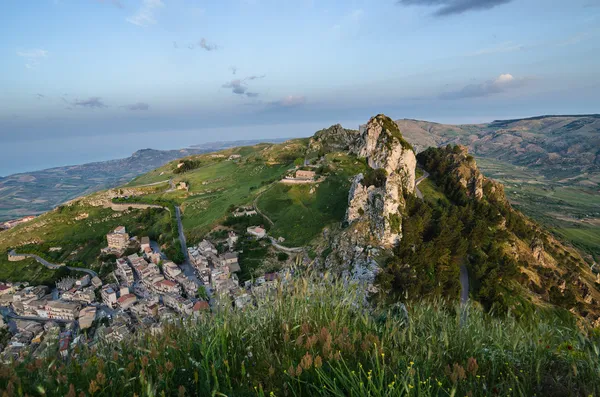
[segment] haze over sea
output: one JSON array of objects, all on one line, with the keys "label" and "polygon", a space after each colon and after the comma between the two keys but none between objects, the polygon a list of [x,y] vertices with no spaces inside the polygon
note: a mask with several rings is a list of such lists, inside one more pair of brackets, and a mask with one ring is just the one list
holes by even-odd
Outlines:
[{"label": "haze over sea", "polygon": [[[327,123],[304,123],[280,125],[259,125],[239,127],[204,128],[183,130],[125,134],[57,137],[47,137],[42,139],[9,141],[2,143],[2,156],[0,156],[0,176],[5,176],[17,173],[28,172],[61,166],[74,165],[115,159],[127,157],[137,150],[148,148],[163,150],[179,149],[210,142],[252,139],[259,139],[280,138],[311,135],[315,131],[335,122]],[[343,123],[353,128],[357,128],[359,121],[352,121]]]}]

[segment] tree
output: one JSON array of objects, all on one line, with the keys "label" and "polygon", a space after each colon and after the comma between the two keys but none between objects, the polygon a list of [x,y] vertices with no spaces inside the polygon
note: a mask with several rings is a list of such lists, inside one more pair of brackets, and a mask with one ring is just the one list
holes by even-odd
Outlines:
[{"label": "tree", "polygon": [[298,167],[302,167],[300,166],[304,165],[304,159],[300,157],[299,157],[294,160],[294,165]]},{"label": "tree", "polygon": [[208,299],[208,295],[204,286],[199,286],[197,290],[196,295],[197,297],[207,301]]},{"label": "tree", "polygon": [[277,255],[277,259],[282,262],[287,260],[289,259],[289,255],[287,253],[283,252],[279,252]]}]

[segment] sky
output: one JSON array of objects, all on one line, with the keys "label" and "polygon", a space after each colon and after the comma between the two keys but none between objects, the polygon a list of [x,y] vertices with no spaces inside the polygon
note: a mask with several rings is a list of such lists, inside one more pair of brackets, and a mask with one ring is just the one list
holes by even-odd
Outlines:
[{"label": "sky", "polygon": [[384,113],[395,119],[410,118],[449,123],[471,123],[548,114],[600,113],[600,0],[204,0],[4,0],[0,12],[0,176],[37,169],[123,157],[140,148],[172,149],[212,141],[313,135],[314,131],[338,122],[353,129],[377,113]]}]

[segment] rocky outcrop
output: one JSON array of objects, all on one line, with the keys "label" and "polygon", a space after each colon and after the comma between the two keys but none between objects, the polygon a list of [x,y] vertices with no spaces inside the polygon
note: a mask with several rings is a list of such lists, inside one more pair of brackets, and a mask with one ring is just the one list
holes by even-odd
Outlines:
[{"label": "rocky outcrop", "polygon": [[369,185],[362,174],[356,175],[349,193],[348,206],[345,220],[350,225],[358,223],[352,227],[362,238],[363,242],[388,248],[392,247],[399,243],[402,236],[402,217],[401,212],[405,205],[404,194],[414,192],[415,182],[416,156],[414,152],[410,146],[402,137],[395,123],[385,115],[378,115],[370,120],[365,127],[361,127],[361,136],[350,146],[350,151],[360,157],[366,158],[369,167],[373,169],[380,169],[385,171],[385,182],[381,186]]},{"label": "rocky outcrop", "polygon": [[316,152],[345,151],[349,150],[351,146],[355,145],[356,141],[359,137],[359,131],[347,129],[343,128],[340,124],[337,124],[325,129],[316,132],[309,142],[309,151]]}]

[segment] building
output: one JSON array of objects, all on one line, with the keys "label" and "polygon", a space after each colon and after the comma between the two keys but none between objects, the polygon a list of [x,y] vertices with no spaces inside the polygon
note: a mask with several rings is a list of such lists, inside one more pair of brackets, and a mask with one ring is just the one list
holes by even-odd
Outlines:
[{"label": "building", "polygon": [[233,231],[229,231],[228,236],[227,243],[230,249],[233,249],[234,245],[237,243],[238,239],[238,238],[237,234]]},{"label": "building", "polygon": [[132,294],[126,294],[118,298],[117,302],[118,306],[122,308],[122,309],[126,309],[133,305],[137,300],[136,296]]},{"label": "building", "polygon": [[193,307],[193,302],[178,295],[167,294],[163,296],[163,301],[166,306],[170,307],[180,313],[187,315],[191,315]]},{"label": "building", "polygon": [[110,285],[104,285],[101,291],[101,294],[103,301],[106,305],[110,307],[114,307],[116,305],[117,301],[117,295],[115,289]]},{"label": "building", "polygon": [[180,289],[179,285],[175,282],[170,280],[164,279],[159,281],[158,281],[153,284],[155,290],[161,293],[170,294],[180,294]]},{"label": "building", "polygon": [[116,268],[115,273],[124,283],[128,284],[132,284],[135,280],[132,268],[129,265],[125,259],[119,258],[116,262]]},{"label": "building", "polygon": [[92,285],[95,289],[100,287],[102,286],[102,282],[100,278],[98,276],[94,276],[91,280],[91,283]]},{"label": "building", "polygon": [[108,248],[116,250],[122,250],[126,249],[129,243],[129,236],[126,232],[125,226],[119,226],[112,232],[107,234],[106,236],[108,244]]},{"label": "building", "polygon": [[96,307],[90,306],[83,308],[79,313],[79,325],[80,329],[85,329],[91,327],[95,319],[96,315]]},{"label": "building", "polygon": [[89,285],[91,280],[90,275],[87,274],[85,275],[76,281],[76,286],[83,287],[85,287]]},{"label": "building", "polygon": [[218,251],[215,247],[210,241],[206,240],[202,240],[202,241],[198,246],[198,250],[201,254],[205,256],[210,253],[217,255]]},{"label": "building", "polygon": [[121,286],[119,292],[119,296],[123,296],[131,293],[129,287],[125,286]]},{"label": "building", "polygon": [[140,249],[143,251],[145,251],[146,248],[151,249],[150,242],[150,241],[149,237],[142,237],[141,240],[141,244]]},{"label": "building", "polygon": [[0,295],[4,295],[14,293],[14,288],[12,285],[1,283],[0,286]]},{"label": "building", "polygon": [[19,302],[20,301],[26,301],[34,299],[38,300],[45,296],[48,290],[46,286],[31,286],[23,289],[17,292],[13,296],[13,301]]},{"label": "building", "polygon": [[297,171],[296,172],[296,177],[297,179],[312,180],[315,178],[316,174],[314,171],[311,171],[299,170]]},{"label": "building", "polygon": [[57,300],[48,301],[45,308],[48,314],[48,318],[54,319],[71,320],[76,320],[78,316],[81,306],[79,303],[73,302],[68,302]]},{"label": "building", "polygon": [[95,293],[93,287],[83,289],[78,289],[74,288],[68,291],[66,291],[61,295],[61,299],[66,301],[77,302],[85,304],[89,304],[95,301]]},{"label": "building", "polygon": [[228,266],[229,270],[231,273],[240,272],[241,270],[238,260],[238,256],[237,252],[230,252],[223,254],[221,257],[221,262],[223,266]]},{"label": "building", "polygon": [[252,226],[247,228],[247,233],[259,239],[261,239],[265,237],[266,235],[266,231],[264,228],[257,226]]},{"label": "building", "polygon": [[239,159],[242,157],[240,154],[233,154],[229,156],[227,160],[230,161],[234,160]]},{"label": "building", "polygon": [[170,261],[163,264],[163,272],[166,278],[171,280],[175,280],[182,272],[178,265]]},{"label": "building", "polygon": [[203,312],[210,311],[210,306],[208,302],[204,301],[197,301],[192,308],[192,314],[196,316],[200,315]]},{"label": "building", "polygon": [[189,184],[185,182],[182,181],[178,183],[177,188],[179,190],[183,190],[188,191],[189,189]]}]

